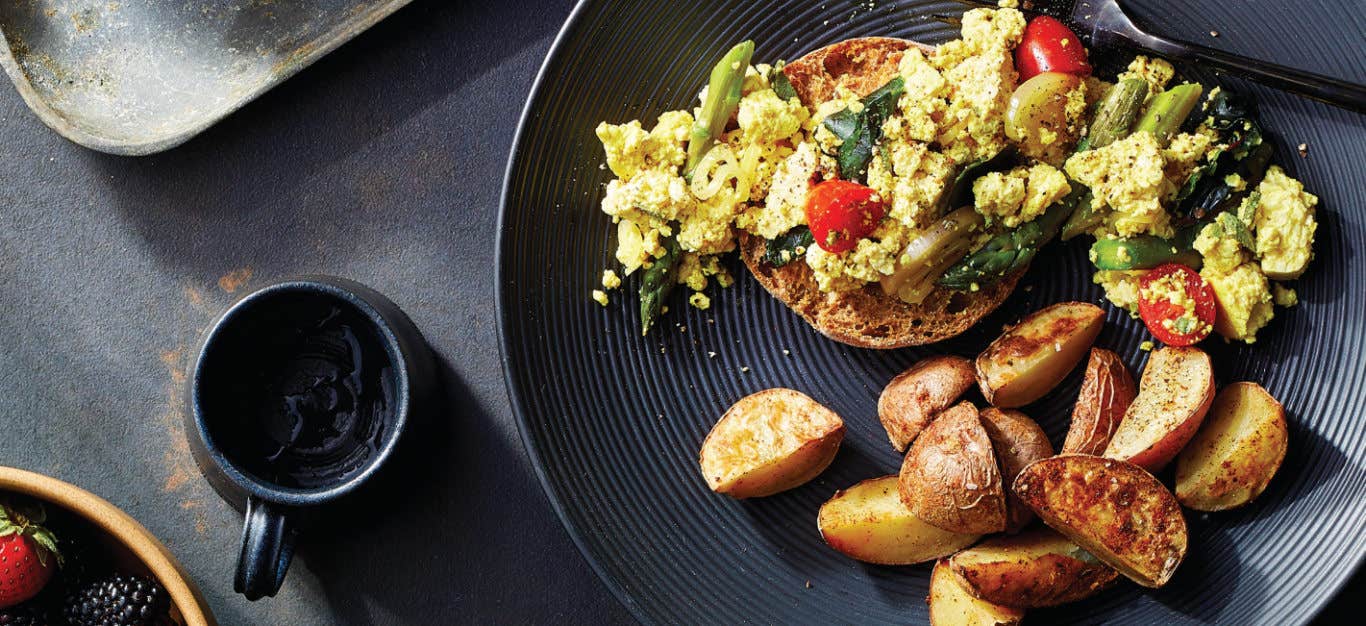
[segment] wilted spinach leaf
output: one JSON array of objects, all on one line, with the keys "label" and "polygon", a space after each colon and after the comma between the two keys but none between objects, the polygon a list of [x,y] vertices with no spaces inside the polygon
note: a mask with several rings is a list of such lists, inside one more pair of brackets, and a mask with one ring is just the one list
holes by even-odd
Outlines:
[{"label": "wilted spinach leaf", "polygon": [[814,244],[814,237],[807,226],[797,226],[786,233],[766,242],[766,246],[763,260],[771,266],[776,267],[781,267],[802,256],[807,248]]},{"label": "wilted spinach leaf", "polygon": [[898,100],[904,91],[904,79],[897,77],[864,98],[861,111],[854,112],[847,108],[828,117],[823,122],[826,128],[842,141],[837,158],[841,179],[863,181],[876,143],[881,138],[883,122],[892,114]]}]

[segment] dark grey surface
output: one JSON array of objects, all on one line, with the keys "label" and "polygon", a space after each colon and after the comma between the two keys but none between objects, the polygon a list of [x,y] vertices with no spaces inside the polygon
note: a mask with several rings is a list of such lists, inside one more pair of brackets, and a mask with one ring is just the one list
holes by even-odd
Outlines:
[{"label": "dark grey surface", "polygon": [[[130,512],[167,543],[203,588],[224,626],[263,624],[617,623],[629,620],[574,549],[532,476],[509,411],[496,347],[492,261],[498,190],[513,129],[532,77],[570,5],[566,0],[537,4],[420,0],[191,142],[166,154],[136,160],[96,154],[66,142],[40,124],[10,87],[0,88],[0,409],[0,463],[48,473],[89,488]],[[449,426],[406,458],[435,471],[368,501],[384,508],[356,514],[309,538],[279,597],[250,605],[229,590],[241,520],[199,478],[181,441],[182,379],[199,333],[234,296],[285,275],[318,271],[353,277],[386,292],[410,313],[441,356],[449,405],[441,412]],[[1359,577],[1344,596],[1361,598]]]},{"label": "dark grey surface", "polygon": [[[630,620],[577,553],[531,474],[509,410],[496,343],[492,262],[498,194],[512,132],[534,74],[569,8],[568,1],[534,4],[420,0],[191,142],[163,155],[133,159],[98,154],[66,142],[39,122],[8,84],[0,88],[0,408],[0,463],[47,473],[88,488],[128,511],[167,543],[204,590],[223,625],[515,623],[598,623]],[[279,597],[251,604],[230,592],[241,518],[199,478],[182,439],[183,378],[200,332],[235,296],[280,277],[301,272],[328,272],[360,280],[387,294],[411,315],[444,361],[445,429],[409,450],[399,485],[325,532],[309,533]]]}]

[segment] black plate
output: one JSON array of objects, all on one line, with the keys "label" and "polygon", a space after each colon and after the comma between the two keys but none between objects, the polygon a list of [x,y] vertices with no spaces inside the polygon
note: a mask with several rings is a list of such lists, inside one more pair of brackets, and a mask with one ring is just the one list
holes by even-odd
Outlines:
[{"label": "black plate", "polygon": [[[713,294],[711,311],[692,310],[677,294],[665,323],[642,339],[632,278],[605,309],[588,298],[611,259],[613,226],[597,209],[608,174],[593,129],[600,120],[652,119],[662,111],[689,106],[711,64],[732,43],[752,37],[762,60],[789,58],[841,38],[877,34],[941,42],[955,33],[917,16],[954,10],[953,4],[828,1],[586,2],[577,7],[550,54],[523,118],[505,184],[499,266],[503,350],[510,391],[526,443],[555,507],[590,562],[633,613],[646,622],[719,623],[927,622],[924,606],[929,567],[865,567],[826,548],[814,526],[817,507],[837,489],[896,470],[899,463],[875,417],[875,401],[884,383],[913,360],[931,353],[974,354],[1009,321],[1043,305],[1067,299],[1099,300],[1080,247],[1051,246],[1002,309],[963,337],[929,348],[879,352],[851,348],[822,338],[766,293],[736,264],[737,285]],[[1291,423],[1291,449],[1280,474],[1257,503],[1237,512],[1191,516],[1191,552],[1169,587],[1147,592],[1127,583],[1088,602],[1033,615],[1040,624],[1103,620],[1134,622],[1296,623],[1308,620],[1349,576],[1364,552],[1366,368],[1360,355],[1366,346],[1366,231],[1366,138],[1362,117],[1259,89],[1264,123],[1278,139],[1277,159],[1322,197],[1316,264],[1297,285],[1304,304],[1278,314],[1255,347],[1209,342],[1219,381],[1257,380],[1285,403]],[[741,502],[709,493],[695,465],[699,443],[727,406],[741,396],[774,385],[798,388],[844,415],[850,430],[835,464],[811,484],[775,497]],[[1362,81],[1366,62],[1357,18],[1338,20],[1330,7],[1256,0],[1234,14],[1213,0],[1177,5],[1149,0],[1136,11],[1160,30]],[[1113,310],[1098,344],[1116,350],[1137,370],[1143,362],[1141,325]],[[1059,444],[1079,382],[1076,376],[1028,410]],[[1301,141],[1309,145],[1308,159],[1295,154]],[[1283,37],[1291,29],[1304,34],[1292,43]]]}]

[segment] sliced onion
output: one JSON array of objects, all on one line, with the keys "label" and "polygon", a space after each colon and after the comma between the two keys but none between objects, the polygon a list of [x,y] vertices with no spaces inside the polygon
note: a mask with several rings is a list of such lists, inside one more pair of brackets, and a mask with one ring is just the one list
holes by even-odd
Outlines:
[{"label": "sliced onion", "polygon": [[694,170],[690,188],[694,196],[701,200],[708,200],[715,196],[728,181],[736,176],[738,159],[729,145],[723,144],[717,144],[705,153]]},{"label": "sliced onion", "polygon": [[757,145],[751,144],[742,153],[738,167],[736,188],[738,201],[745,202],[749,200],[753,184],[758,175],[758,166],[761,155],[761,151]]},{"label": "sliced onion", "polygon": [[895,294],[908,304],[920,304],[933,289],[935,281],[949,267],[969,252],[976,232],[981,229],[984,223],[983,218],[971,207],[963,207],[946,215],[910,242],[902,256],[904,260],[892,274],[885,277],[880,281],[884,293],[890,295]]}]

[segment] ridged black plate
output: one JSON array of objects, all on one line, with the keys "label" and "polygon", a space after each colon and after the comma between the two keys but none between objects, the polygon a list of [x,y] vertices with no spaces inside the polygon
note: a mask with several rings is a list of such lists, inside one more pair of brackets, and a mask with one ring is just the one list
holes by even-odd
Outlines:
[{"label": "ridged black plate", "polygon": [[[1003,308],[963,337],[929,348],[880,352],[855,349],[824,339],[762,290],[736,262],[737,285],[713,294],[711,311],[694,311],[677,294],[665,323],[642,339],[632,278],[604,309],[588,298],[603,269],[611,265],[613,226],[597,209],[608,174],[593,129],[600,120],[646,119],[691,103],[714,59],[737,40],[753,38],[761,60],[786,59],[839,39],[876,34],[943,42],[954,33],[919,16],[956,9],[949,2],[749,1],[660,2],[584,2],[575,10],[547,60],[527,108],[508,169],[502,218],[499,271],[502,342],[510,392],[524,438],[552,502],[588,559],[632,612],[648,623],[925,623],[928,567],[874,567],[852,562],[825,546],[815,528],[816,509],[836,490],[897,469],[899,462],[876,419],[875,400],[886,381],[916,359],[931,353],[975,354],[1007,323],[1036,307],[1067,299],[1100,300],[1080,247],[1051,246]],[[1361,537],[1366,527],[1366,364],[1366,133],[1362,117],[1258,89],[1263,121],[1279,140],[1277,158],[1322,198],[1316,264],[1297,285],[1303,305],[1279,314],[1255,347],[1209,342],[1220,382],[1257,380],[1284,402],[1291,422],[1291,447],[1286,463],[1266,494],[1245,510],[1214,515],[1190,514],[1192,549],[1171,585],[1154,592],[1125,584],[1088,602],[1032,615],[1037,624],[1083,622],[1285,624],[1307,621],[1348,577],[1366,550]],[[774,385],[798,388],[844,415],[850,429],[835,464],[814,482],[776,497],[740,502],[709,493],[695,465],[699,443],[730,402]],[[1366,80],[1362,19],[1348,5],[1255,0],[1230,13],[1224,2],[1161,3],[1131,3],[1156,29],[1360,81]],[[1142,364],[1142,326],[1113,310],[1098,344],[1118,351],[1136,371]],[[1060,443],[1079,382],[1075,376],[1027,411]],[[1295,153],[1300,142],[1310,145],[1307,160]]]}]

